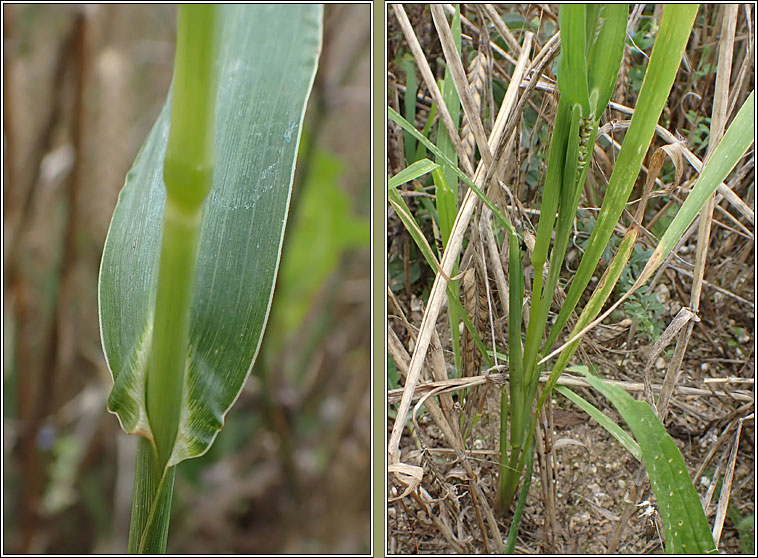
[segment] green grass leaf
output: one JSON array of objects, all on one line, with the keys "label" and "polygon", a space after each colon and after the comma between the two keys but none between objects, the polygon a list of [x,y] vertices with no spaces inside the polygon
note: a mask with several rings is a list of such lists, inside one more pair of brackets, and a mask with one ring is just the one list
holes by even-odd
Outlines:
[{"label": "green grass leaf", "polygon": [[640,462],[642,458],[642,454],[639,446],[631,436],[622,429],[611,419],[589,402],[565,386],[558,386],[554,389],[573,402],[593,418],[607,431],[615,438]]},{"label": "green grass leaf", "polygon": [[[559,21],[562,45],[560,57],[558,63],[558,84],[562,96],[565,96],[570,106],[577,104],[581,107],[583,116],[588,117],[590,110],[590,105],[587,76],[587,4],[562,4],[559,10]],[[589,31],[594,34],[594,27]]]},{"label": "green grass leaf", "polygon": [[610,400],[629,426],[639,444],[664,525],[667,554],[700,554],[715,552],[715,544],[697,492],[690,478],[682,456],[676,444],[660,422],[648,404],[634,399],[620,387],[608,384],[584,370],[585,377],[591,385]]},{"label": "green grass leaf", "polygon": [[584,255],[575,273],[564,304],[544,346],[543,353],[547,353],[563,328],[589,282],[600,258],[624,209],[641,167],[645,155],[650,144],[657,124],[678,70],[697,10],[697,6],[678,4],[667,4],[664,10],[662,22],[630,125],[625,137],[610,179],[603,202]]},{"label": "green grass leaf", "polygon": [[743,156],[754,141],[755,129],[755,117],[754,92],[751,92],[721,140],[706,163],[692,190],[666,231],[636,283],[637,287],[649,278],[668,255],[701,210],[706,202]]},{"label": "green grass leaf", "polygon": [[392,107],[388,107],[387,112],[389,119],[411,134],[436,157],[450,168],[457,177],[467,184],[491,211],[508,232],[515,234],[515,231],[510,223],[505,218],[499,209],[491,202],[477,185],[458,168],[458,166],[442,153],[439,148],[419,132],[398,113]]},{"label": "green grass leaf", "polygon": [[628,12],[628,4],[604,4],[601,11],[604,18],[597,39],[594,43],[588,67],[588,77],[590,98],[595,98],[595,105],[590,108],[597,116],[607,106],[615,86],[621,61],[623,56]]},{"label": "green grass leaf", "polygon": [[388,181],[388,189],[395,189],[401,185],[420,177],[438,168],[438,164],[433,162],[428,159],[424,158],[410,165],[406,168],[399,172]]},{"label": "green grass leaf", "polygon": [[[226,5],[222,7],[215,123],[215,170],[212,189],[203,208],[190,319],[189,336],[179,429],[168,464],[173,465],[207,451],[224,422],[224,417],[239,394],[252,368],[268,314],[279,260],[302,121],[321,47],[322,7],[317,5]],[[100,273],[99,288],[100,323],[103,346],[115,384],[108,403],[126,431],[153,439],[145,408],[146,365],[151,347],[165,192],[162,175],[169,127],[171,92],[169,98],[128,175],[108,232]]]}]

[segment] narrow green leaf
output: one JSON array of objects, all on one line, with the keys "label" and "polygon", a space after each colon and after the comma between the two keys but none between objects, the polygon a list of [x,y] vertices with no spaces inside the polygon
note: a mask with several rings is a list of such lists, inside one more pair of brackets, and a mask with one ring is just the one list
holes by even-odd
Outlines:
[{"label": "narrow green leaf", "polygon": [[[417,93],[418,89],[416,67],[412,55],[406,53],[398,65],[405,74],[405,98],[404,106],[405,118],[410,122],[415,122]],[[404,135],[404,149],[406,160],[406,165],[410,165],[415,162],[417,142],[407,131]]]},{"label": "narrow green leaf", "polygon": [[388,192],[388,201],[394,208],[398,216],[403,223],[427,262],[430,268],[435,272],[439,269],[439,263],[434,255],[432,248],[427,241],[416,221],[411,211],[399,193],[395,188]]},{"label": "narrow green leaf", "polygon": [[433,162],[428,159],[421,159],[399,172],[388,181],[388,189],[395,189],[401,185],[416,179],[438,168],[438,164]]},{"label": "narrow green leaf", "polygon": [[[437,146],[446,158],[438,161],[441,165],[441,172],[444,176],[444,183],[446,187],[437,189],[436,202],[441,238],[444,246],[446,246],[457,213],[458,195],[458,181],[453,167],[458,167],[458,154],[445,126],[438,125]],[[443,80],[439,85],[443,100],[454,124],[456,133],[458,134],[461,109],[460,101],[450,69],[446,67]],[[451,30],[459,54],[461,49],[460,38],[460,6],[458,6],[454,15]],[[440,184],[439,178],[435,183]]]},{"label": "narrow green leaf", "polygon": [[469,178],[429,140],[418,131],[391,107],[387,107],[387,111],[389,118],[411,134],[424,146],[433,154],[452,168],[455,175],[466,183],[491,211],[508,232],[516,233],[512,226],[505,218],[498,208],[492,203],[475,183]]},{"label": "narrow green leaf", "polygon": [[511,233],[509,237],[509,287],[508,348],[510,404],[510,449],[509,466],[505,467],[506,457],[506,431],[500,430],[500,445],[501,503],[502,509],[508,509],[515,494],[521,470],[515,467],[522,455],[527,456],[524,446],[526,421],[531,409],[531,403],[526,399],[527,380],[524,376],[523,356],[521,339],[524,286],[522,255],[518,235]]},{"label": "narrow green leaf", "polygon": [[[421,134],[423,137],[428,138],[433,124],[436,120],[437,114],[437,107],[433,104],[430,110],[425,124]],[[415,156],[415,160],[419,160],[427,156],[427,148],[423,143],[418,143]],[[415,138],[409,131],[404,132]]]},{"label": "narrow green leaf", "polygon": [[505,549],[505,554],[513,554],[517,540],[518,532],[523,513],[527,499],[532,478],[534,455],[532,448],[533,443],[531,439],[526,452],[527,457],[526,470],[522,486],[511,523]]},{"label": "narrow green leaf", "polygon": [[127,552],[130,554],[141,553],[160,554],[165,552],[169,523],[169,517],[172,499],[175,467],[161,469],[156,450],[151,441],[141,436],[138,441],[135,474],[135,486],[133,492],[132,513],[130,525]]},{"label": "narrow green leaf", "polygon": [[597,117],[607,105],[613,92],[616,83],[625,45],[628,8],[627,4],[616,4],[610,3],[603,5],[601,14],[604,19],[591,53],[588,71],[588,81],[590,98],[596,98],[595,105],[590,107]]},{"label": "narrow green leaf", "polygon": [[522,261],[522,254],[519,244],[519,238],[512,233],[509,237],[509,304],[510,310],[508,319],[509,357],[510,384],[512,388],[511,399],[514,406],[522,402],[523,398],[521,392],[524,381],[523,372],[523,358],[521,342],[522,313],[524,289],[524,283]]},{"label": "narrow green leaf", "polygon": [[700,554],[716,552],[714,541],[697,492],[688,474],[686,465],[676,444],[660,422],[648,404],[634,399],[620,387],[605,383],[585,370],[584,374],[588,382],[611,401],[631,429],[639,444],[664,525],[667,554]]},{"label": "narrow green leaf", "polygon": [[567,99],[560,97],[555,125],[552,134],[548,165],[543,192],[537,235],[531,261],[535,269],[535,280],[541,279],[543,266],[546,261],[560,199],[560,192],[571,123],[572,110]]},{"label": "narrow green leaf", "polygon": [[589,402],[565,386],[557,386],[555,390],[574,403],[578,406],[593,418],[607,431],[623,445],[638,461],[642,461],[642,455],[640,447],[631,436],[620,427],[611,419]]},{"label": "narrow green leaf", "polygon": [[154,498],[150,506],[150,510],[145,527],[139,539],[139,546],[137,552],[141,554],[156,554],[165,552],[171,507],[176,466],[171,466],[164,469]]},{"label": "narrow green leaf", "polygon": [[[583,309],[569,337],[573,337],[598,315],[613,290],[631,255],[637,236],[635,229],[631,229],[624,238],[617,252],[589,300]],[[531,431],[536,427],[536,418],[539,414],[547,398],[577,349],[581,340],[576,340],[559,355],[537,404]]]},{"label": "narrow green leaf", "polygon": [[[589,96],[587,78],[587,13],[587,4],[561,4],[559,10],[559,23],[561,35],[561,52],[558,64],[558,85],[561,95],[565,96],[570,105],[578,104],[581,108],[583,117],[588,116],[590,111]],[[595,33],[592,27],[589,33]]]},{"label": "narrow green leaf", "polygon": [[[576,168],[579,145],[580,115],[581,108],[577,105],[573,105],[570,113],[563,171],[559,191],[551,194],[559,197],[557,227],[554,246],[551,255],[550,271],[548,281],[543,290],[542,266],[535,268],[534,288],[524,351],[525,381],[529,383],[530,388],[535,387],[538,379],[538,372],[535,364],[539,345],[542,340],[549,310],[552,304],[557,280],[565,253],[565,247],[569,240],[569,227],[576,213],[576,208],[571,209],[576,188]],[[545,215],[548,220],[554,220],[551,215]]]},{"label": "narrow green leaf", "polygon": [[640,285],[648,279],[665,259],[704,206],[708,198],[712,195],[743,156],[754,141],[755,131],[755,117],[754,92],[751,92],[716,148],[706,163],[692,190],[670,224],[636,283]]},{"label": "narrow green leaf", "polygon": [[[457,178],[454,173],[444,173],[444,167],[432,170],[435,187],[435,192],[436,210],[437,214],[441,241],[444,249],[447,245],[458,211]],[[448,174],[452,174],[454,183],[456,187],[451,186],[447,179]]]},{"label": "narrow green leaf", "polygon": [[[221,9],[221,26],[218,62],[218,89],[215,120],[215,168],[212,191],[204,204],[190,317],[189,343],[178,432],[168,465],[205,453],[224,423],[224,416],[238,396],[255,360],[268,314],[286,220],[295,159],[306,102],[311,88],[321,45],[322,6],[316,5],[224,5]],[[152,334],[163,211],[166,197],[162,178],[169,124],[170,93],[166,104],[129,173],[117,205],[106,242],[99,280],[100,327],[106,358],[115,382],[108,404],[127,432],[154,438],[145,411],[145,378]]]},{"label": "narrow green leaf", "polygon": [[[629,259],[637,237],[637,230],[633,228],[625,236],[614,258],[598,284],[590,299],[583,309],[569,337],[574,336],[598,315],[617,282],[620,275]],[[529,437],[533,434],[536,427],[538,417],[547,399],[551,394],[556,385],[558,380],[570,361],[578,347],[581,340],[577,340],[570,345],[559,355],[536,405],[536,409],[532,416],[532,420],[528,433]],[[517,469],[521,470],[525,464],[523,456],[519,461]]]},{"label": "narrow green leaf", "polygon": [[579,266],[575,274],[564,304],[544,346],[551,347],[588,284],[623,210],[640,171],[642,162],[653,136],[656,125],[667,99],[682,57],[697,10],[697,5],[667,4],[664,9],[662,23],[657,37],[632,119],[608,185],[601,209]]},{"label": "narrow green leaf", "polygon": [[[440,268],[440,264],[434,255],[433,250],[424,236],[413,215],[405,202],[396,190],[389,190],[388,195],[388,200],[395,210],[430,267],[436,273]],[[453,281],[449,281],[447,287],[448,300],[457,316],[461,318],[466,328],[471,334],[488,367],[495,365],[486,348],[462,306],[452,286]]]}]

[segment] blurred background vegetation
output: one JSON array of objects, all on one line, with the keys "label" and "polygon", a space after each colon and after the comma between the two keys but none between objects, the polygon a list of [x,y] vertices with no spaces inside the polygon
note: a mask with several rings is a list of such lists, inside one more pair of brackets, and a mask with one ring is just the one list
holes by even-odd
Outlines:
[{"label": "blurred background vegetation", "polygon": [[[172,74],[176,8],[168,5],[4,5],[3,112],[3,265],[3,445],[4,553],[123,553],[126,545],[137,439],[122,432],[115,417],[105,410],[112,381],[101,351],[97,312],[97,276],[105,234],[125,175],[164,102]],[[325,7],[323,51],[303,133],[280,272],[268,327],[254,372],[209,454],[178,467],[168,553],[358,553],[370,549],[370,262],[369,239],[370,184],[370,5],[329,5]]]}]

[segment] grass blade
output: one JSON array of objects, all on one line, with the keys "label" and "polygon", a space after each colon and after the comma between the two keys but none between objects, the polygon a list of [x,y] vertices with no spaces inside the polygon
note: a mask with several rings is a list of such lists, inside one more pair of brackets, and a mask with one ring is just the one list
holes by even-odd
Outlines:
[{"label": "grass blade", "polygon": [[[173,464],[206,452],[223,424],[223,418],[241,390],[258,349],[271,298],[280,251],[301,124],[320,50],[321,6],[260,6],[226,5],[222,10],[216,130],[216,164],[212,190],[204,206],[191,313],[186,382],[178,436],[168,463]],[[145,364],[149,355],[162,220],[165,197],[162,175],[170,113],[166,104],[128,176],[117,205],[106,242],[99,280],[100,321],[104,350],[115,384],[108,403],[126,431],[153,438],[144,409]],[[225,339],[235,339],[235,343],[220,343]]]},{"label": "grass blade", "polygon": [[565,386],[557,386],[555,390],[574,403],[593,418],[607,431],[623,445],[638,461],[642,461],[642,455],[640,447],[633,438],[612,420],[596,407],[586,400]]},{"label": "grass blade", "polygon": [[552,346],[585,289],[610,238],[628,199],[640,170],[643,159],[653,136],[656,125],[667,99],[682,57],[697,10],[697,5],[670,4],[665,6],[662,22],[650,59],[633,117],[608,185],[602,207],[563,306],[545,344],[546,350]]},{"label": "grass blade", "polygon": [[639,444],[664,525],[667,554],[700,554],[716,552],[714,541],[697,492],[687,472],[686,466],[677,445],[661,424],[648,404],[634,399],[620,387],[605,383],[585,370],[584,375],[589,383],[611,401],[633,432]]},{"label": "grass blade", "polygon": [[744,155],[754,140],[755,132],[755,117],[754,92],[751,92],[706,164],[687,198],[664,234],[642,273],[634,285],[642,285],[655,271],[668,255],[701,210],[705,203]]},{"label": "grass blade", "polygon": [[320,52],[322,8],[318,6],[187,6],[180,9],[175,77],[167,101],[127,177],[113,216],[103,254],[98,287],[100,328],[104,352],[115,383],[107,404],[126,432],[141,435],[128,551],[156,553],[165,551],[175,466],[183,460],[204,454],[211,445],[252,369],[269,311],[280,254],[302,121]]},{"label": "grass blade", "polygon": [[[406,55],[400,62],[399,66],[405,74],[405,84],[406,88],[404,100],[404,106],[405,118],[410,122],[415,122],[417,93],[418,89],[416,69],[412,57]],[[417,142],[407,131],[404,135],[404,151],[407,165],[411,165],[415,160],[417,146]]]},{"label": "grass blade", "polygon": [[399,125],[405,130],[409,132],[424,146],[441,161],[449,164],[455,175],[466,183],[482,201],[493,213],[497,217],[499,221],[509,233],[516,233],[516,231],[496,206],[492,203],[475,183],[469,178],[429,140],[425,137],[392,108],[388,107],[388,116],[391,120]]},{"label": "grass blade", "polygon": [[[528,385],[524,373],[521,333],[524,286],[522,255],[517,235],[511,234],[509,238],[509,305],[510,309],[508,319],[509,364],[510,416],[510,443],[505,446],[506,431],[500,431],[500,457],[501,505],[504,510],[509,508],[517,486],[521,469],[517,470],[515,466],[522,454],[525,434],[524,426],[532,405],[527,405],[525,395]],[[508,446],[510,450],[509,466],[505,466]],[[501,413],[505,412],[505,408],[501,408]]]},{"label": "grass blade", "polygon": [[533,468],[534,453],[531,449],[531,441],[527,450],[526,470],[522,486],[509,530],[508,537],[506,543],[505,554],[512,554],[515,548],[520,522],[522,518],[531,483]]},{"label": "grass blade", "polygon": [[[559,11],[559,25],[561,32],[562,47],[558,67],[558,83],[561,95],[565,97],[571,106],[576,104],[581,107],[582,115],[586,117],[590,112],[589,94],[588,90],[586,50],[587,42],[587,6],[583,4],[561,4]],[[590,31],[594,33],[594,26]]]},{"label": "grass blade", "polygon": [[628,11],[628,6],[624,4],[604,4],[602,10],[603,22],[591,53],[588,71],[589,94],[591,99],[595,99],[591,109],[597,116],[607,106],[614,89],[618,76],[618,72],[624,52]]},{"label": "grass blade", "polygon": [[438,168],[438,164],[433,162],[428,159],[423,159],[413,163],[406,168],[399,172],[388,181],[388,188],[389,190],[397,188],[403,184],[414,180]]}]

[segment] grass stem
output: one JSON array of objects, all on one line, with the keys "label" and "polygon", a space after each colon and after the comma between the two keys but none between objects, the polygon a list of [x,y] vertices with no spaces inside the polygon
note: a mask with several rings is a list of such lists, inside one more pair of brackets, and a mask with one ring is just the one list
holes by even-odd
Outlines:
[{"label": "grass stem", "polygon": [[178,431],[185,386],[186,365],[189,354],[189,329],[199,234],[203,203],[212,187],[215,155],[214,128],[216,90],[217,18],[218,8],[214,6],[182,5],[179,10],[171,121],[164,170],[166,196],[152,339],[147,371],[146,408],[153,441],[142,438],[139,443],[128,551],[134,553],[163,553],[166,546],[175,467],[169,466]]}]

